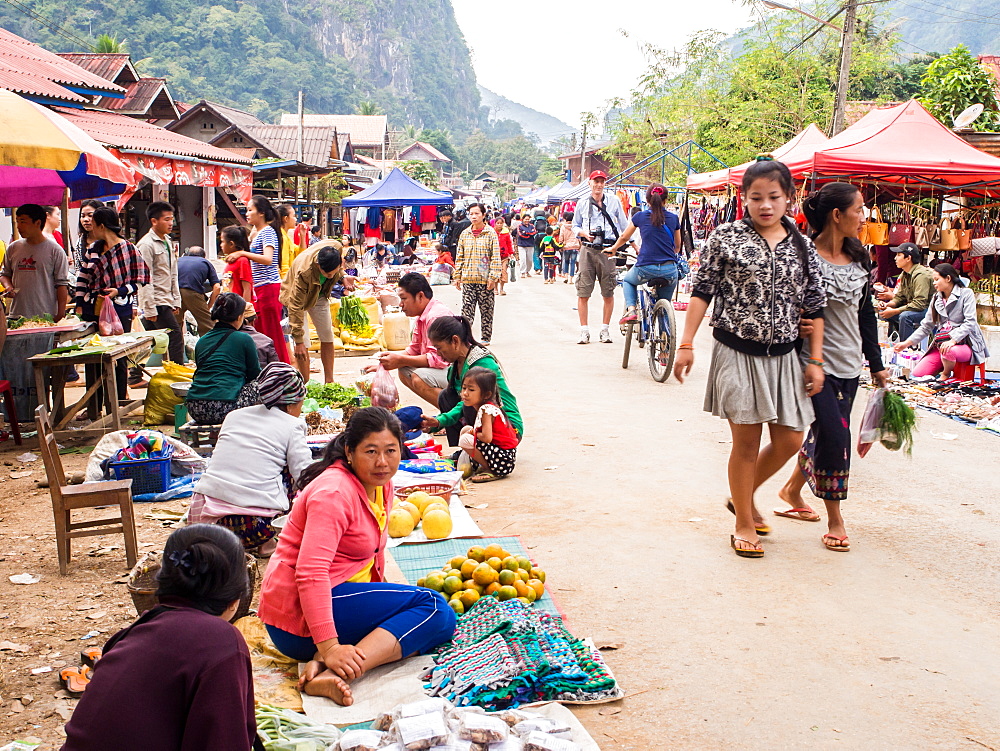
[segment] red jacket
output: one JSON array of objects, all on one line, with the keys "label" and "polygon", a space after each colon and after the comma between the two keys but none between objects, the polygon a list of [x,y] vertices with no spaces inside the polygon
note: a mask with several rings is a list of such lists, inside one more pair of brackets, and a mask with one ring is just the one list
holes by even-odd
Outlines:
[{"label": "red jacket", "polygon": [[512,238],[511,234],[508,230],[504,232],[497,232],[498,236],[501,253],[501,259],[506,259],[514,254]]},{"label": "red jacket", "polygon": [[[337,636],[332,609],[331,590],[356,574],[374,557],[371,578],[373,582],[383,581],[384,559],[387,531],[381,530],[368,502],[366,491],[355,475],[338,461],[310,483],[298,496],[269,563],[262,583],[258,615],[263,622],[293,634],[312,638],[315,644]],[[391,483],[383,488],[387,517],[392,508],[393,489]]]}]

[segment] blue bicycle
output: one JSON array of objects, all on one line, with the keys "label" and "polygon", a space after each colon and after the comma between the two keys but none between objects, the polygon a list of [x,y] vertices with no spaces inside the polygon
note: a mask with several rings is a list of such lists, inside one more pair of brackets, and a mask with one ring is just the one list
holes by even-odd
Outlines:
[{"label": "blue bicycle", "polygon": [[660,279],[651,279],[638,286],[638,301],[637,320],[621,325],[625,341],[622,368],[627,370],[632,339],[635,338],[641,348],[648,344],[647,354],[650,372],[654,380],[661,383],[666,381],[672,369],[676,351],[677,340],[674,308],[671,300],[657,299],[657,293],[660,287],[671,283],[666,280]]}]

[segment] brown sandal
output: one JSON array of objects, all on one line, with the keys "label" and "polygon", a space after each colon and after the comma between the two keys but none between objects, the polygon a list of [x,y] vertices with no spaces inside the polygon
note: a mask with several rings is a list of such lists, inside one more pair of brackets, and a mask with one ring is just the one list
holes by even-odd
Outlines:
[{"label": "brown sandal", "polygon": [[[750,558],[760,558],[764,556],[764,550],[760,543],[754,543],[743,538],[731,534],[731,546],[738,556]],[[737,547],[737,541],[752,546],[751,548],[745,548]]]}]

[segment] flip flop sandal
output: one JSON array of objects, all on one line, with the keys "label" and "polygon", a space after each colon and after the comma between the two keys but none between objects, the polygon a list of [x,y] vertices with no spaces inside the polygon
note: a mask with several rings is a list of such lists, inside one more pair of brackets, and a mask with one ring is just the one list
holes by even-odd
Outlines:
[{"label": "flip flop sandal", "polygon": [[[742,538],[731,535],[731,546],[737,555],[741,557],[754,558],[760,558],[764,556],[764,551],[761,545]],[[752,548],[745,548],[737,547],[737,542],[741,542],[752,546]]]},{"label": "flip flop sandal", "polygon": [[90,681],[90,668],[87,666],[82,666],[78,668],[71,667],[62,669],[59,674],[60,680],[63,686],[67,692],[78,696],[84,692]]},{"label": "flip flop sandal", "polygon": [[[763,522],[759,523],[755,521],[754,524],[756,533],[762,536],[766,536],[770,534],[772,530],[770,526]],[[726,507],[735,517],[735,508],[731,499],[727,499]]]},{"label": "flip flop sandal", "polygon": [[[810,522],[817,522],[821,521],[821,517],[812,509],[807,507],[800,507],[788,509],[786,508],[773,509],[774,515],[787,518]],[[804,516],[802,514],[812,514],[812,517]]]},{"label": "flip flop sandal", "polygon": [[89,647],[80,653],[80,657],[83,664],[91,668],[93,668],[102,656],[103,652],[101,647],[93,646],[94,647]]},{"label": "flip flop sandal", "polygon": [[[847,535],[843,536],[837,536],[829,534],[825,534],[822,538],[824,546],[829,550],[837,552],[849,552],[850,550],[849,539]],[[833,540],[841,544],[836,545],[832,545],[828,543],[828,540]]]},{"label": "flip flop sandal", "polygon": [[491,472],[482,472],[473,476],[470,480],[474,483],[486,483],[496,481],[502,479],[502,478]]}]

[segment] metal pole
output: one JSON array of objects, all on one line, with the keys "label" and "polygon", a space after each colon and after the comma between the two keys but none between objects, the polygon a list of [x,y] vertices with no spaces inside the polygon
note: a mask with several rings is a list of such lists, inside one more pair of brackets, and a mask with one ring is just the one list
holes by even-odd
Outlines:
[{"label": "metal pole", "polygon": [[582,131],[581,149],[580,156],[580,165],[581,181],[585,180],[587,175],[585,167],[587,134],[587,124],[584,123]]},{"label": "metal pole", "polygon": [[841,44],[841,54],[840,67],[836,92],[836,99],[831,128],[831,136],[837,135],[844,127],[846,104],[849,85],[849,79],[852,57],[852,49],[856,23],[857,0],[847,0],[845,8],[845,18]]},{"label": "metal pole", "polygon": [[302,90],[299,90],[298,95],[298,146],[297,159],[300,163],[304,162],[304,95]]}]

